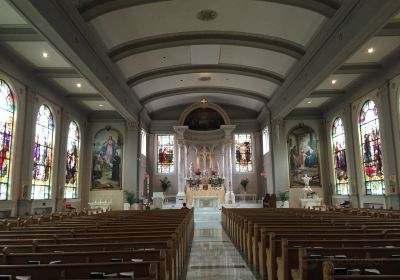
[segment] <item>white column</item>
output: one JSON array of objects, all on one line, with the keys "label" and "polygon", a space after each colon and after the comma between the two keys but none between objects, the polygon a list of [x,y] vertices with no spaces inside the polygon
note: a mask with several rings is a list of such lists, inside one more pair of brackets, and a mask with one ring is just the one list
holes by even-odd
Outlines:
[{"label": "white column", "polygon": [[219,175],[222,177],[224,177],[226,173],[225,172],[225,144],[222,144],[222,150],[221,148],[222,154],[221,152],[222,156],[222,174]]}]

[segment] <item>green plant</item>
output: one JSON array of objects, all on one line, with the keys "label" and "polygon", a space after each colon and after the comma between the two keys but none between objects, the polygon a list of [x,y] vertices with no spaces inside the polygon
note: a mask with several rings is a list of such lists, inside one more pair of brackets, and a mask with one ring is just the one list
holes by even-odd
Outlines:
[{"label": "green plant", "polygon": [[160,179],[161,184],[161,188],[162,188],[164,192],[171,186],[171,182],[169,181],[167,177],[162,178],[164,179]]},{"label": "green plant", "polygon": [[247,177],[246,179],[242,179],[240,182],[240,183],[242,186],[244,190],[245,191],[246,191],[248,183],[249,183],[249,179]]},{"label": "green plant", "polygon": [[278,194],[279,200],[283,202],[288,200],[288,192],[286,191],[283,192],[279,191]]},{"label": "green plant", "polygon": [[135,201],[135,193],[131,192],[125,190],[124,193],[126,202],[130,204],[131,206]]}]

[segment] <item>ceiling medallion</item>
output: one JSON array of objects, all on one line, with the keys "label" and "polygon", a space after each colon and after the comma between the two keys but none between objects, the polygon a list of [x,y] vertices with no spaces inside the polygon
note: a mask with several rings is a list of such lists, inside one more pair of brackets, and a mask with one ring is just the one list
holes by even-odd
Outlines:
[{"label": "ceiling medallion", "polygon": [[204,9],[206,10],[201,10],[201,11],[197,13],[197,18],[202,21],[210,21],[214,20],[217,16],[218,15],[216,11],[209,9]]},{"label": "ceiling medallion", "polygon": [[209,76],[203,76],[197,79],[200,81],[207,81],[211,80],[211,77]]},{"label": "ceiling medallion", "polygon": [[203,98],[199,101],[204,105],[208,103],[208,100],[206,98]]}]

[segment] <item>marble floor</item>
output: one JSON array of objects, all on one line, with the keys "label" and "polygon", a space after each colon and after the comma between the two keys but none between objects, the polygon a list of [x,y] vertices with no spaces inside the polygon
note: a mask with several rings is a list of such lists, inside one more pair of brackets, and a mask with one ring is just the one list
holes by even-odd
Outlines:
[{"label": "marble floor", "polygon": [[229,238],[222,228],[221,221],[221,211],[215,208],[195,208],[195,231],[187,269],[186,279],[189,280],[211,280],[216,279],[220,280],[229,279],[229,280],[236,279],[251,280],[256,279],[248,267],[246,263]]}]

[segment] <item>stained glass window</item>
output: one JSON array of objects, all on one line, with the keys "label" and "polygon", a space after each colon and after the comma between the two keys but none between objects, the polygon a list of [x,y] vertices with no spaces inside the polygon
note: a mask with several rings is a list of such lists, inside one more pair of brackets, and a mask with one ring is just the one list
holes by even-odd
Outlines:
[{"label": "stained glass window", "polygon": [[367,195],[380,195],[384,194],[385,187],[381,147],[381,142],[379,124],[379,115],[375,103],[371,100],[367,100],[364,104],[361,109],[359,121],[360,133],[360,140],[362,147],[363,168],[365,189]]},{"label": "stained glass window", "polygon": [[147,142],[147,136],[146,131],[142,129],[141,132],[141,154],[145,156],[146,156]]},{"label": "stained glass window", "polygon": [[15,106],[14,96],[13,95],[10,88],[4,80],[0,80],[0,146],[0,200],[8,200],[8,190],[10,183],[10,176],[11,158],[12,141],[14,120]]},{"label": "stained glass window", "polygon": [[34,147],[34,154],[32,188],[31,199],[50,199],[50,189],[52,170],[53,148],[54,124],[54,118],[48,106],[42,105],[39,110],[36,121],[36,129]]},{"label": "stained glass window", "polygon": [[65,190],[64,197],[68,199],[73,199],[77,198],[78,184],[79,157],[80,145],[80,135],[79,128],[76,122],[72,121],[69,126],[67,141],[66,167],[66,171]]},{"label": "stained glass window", "polygon": [[157,172],[160,174],[167,174],[174,173],[175,169],[174,154],[174,135],[158,135],[157,138],[157,145],[158,157]]},{"label": "stained glass window", "polygon": [[269,142],[270,141],[269,136],[269,131],[268,126],[263,130],[262,134],[263,140],[263,154],[264,154],[268,153],[270,149]]},{"label": "stained glass window", "polygon": [[336,195],[349,195],[349,179],[347,170],[346,151],[345,136],[344,127],[342,121],[342,119],[338,117],[334,121],[332,125],[332,144],[334,163],[335,176],[336,180],[335,179]]},{"label": "stained glass window", "polygon": [[234,135],[235,147],[235,168],[236,172],[252,172],[253,170],[252,153],[252,139],[251,134],[244,133],[242,134],[236,134]]}]

